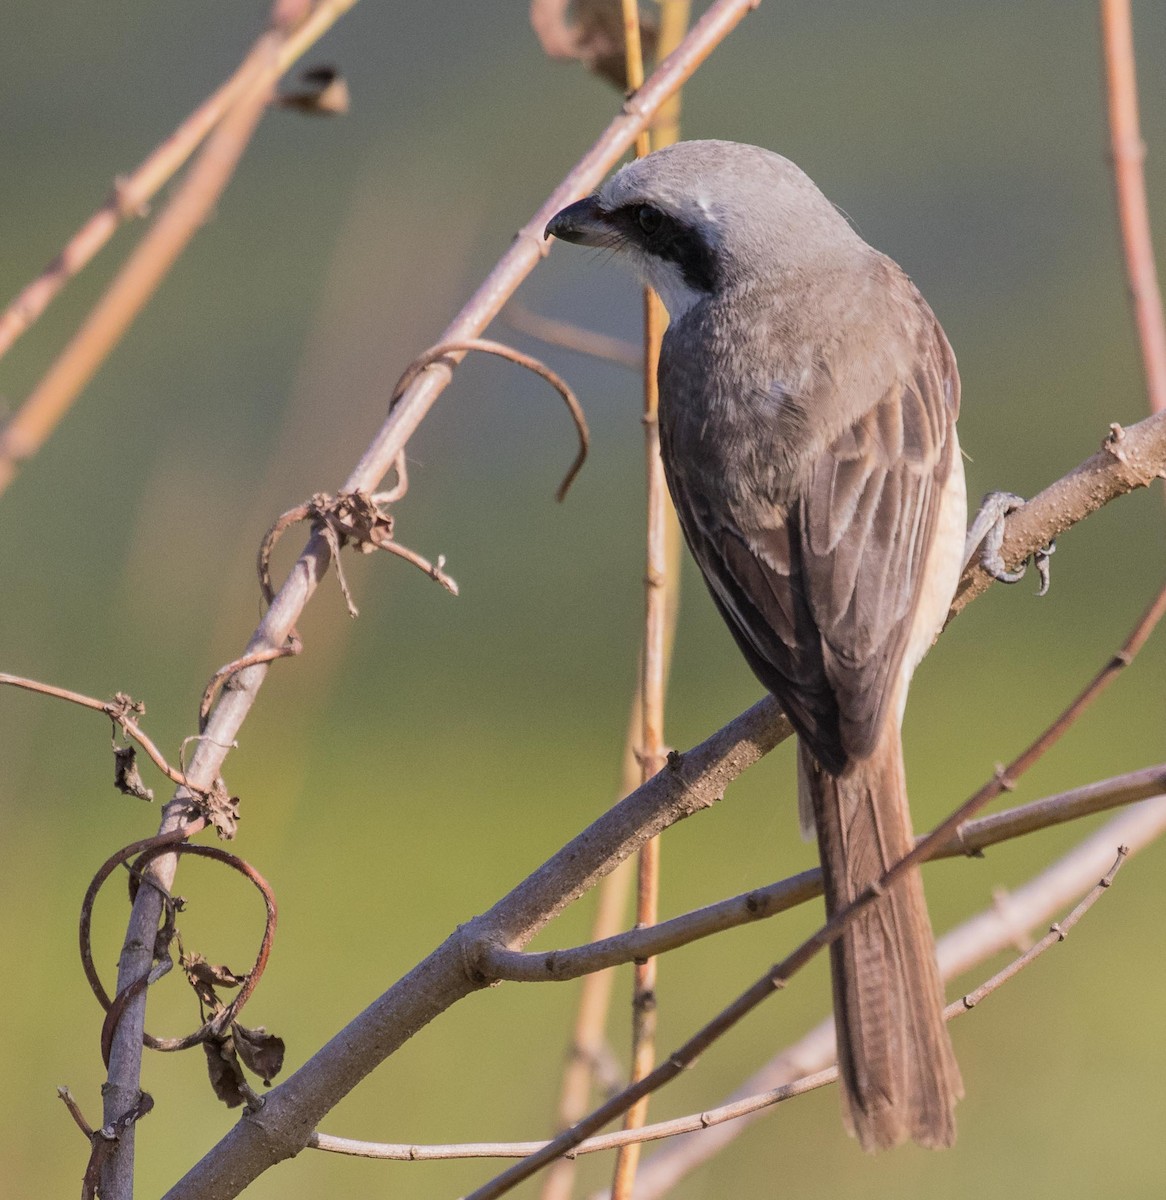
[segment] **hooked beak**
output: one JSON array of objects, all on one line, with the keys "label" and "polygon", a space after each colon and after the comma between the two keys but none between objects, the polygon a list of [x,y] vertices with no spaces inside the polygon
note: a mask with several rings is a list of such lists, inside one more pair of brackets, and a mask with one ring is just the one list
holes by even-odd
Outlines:
[{"label": "hooked beak", "polygon": [[611,243],[612,228],[594,196],[588,196],[568,206],[555,215],[547,225],[544,232],[544,238],[555,237],[562,240],[586,246],[605,246]]}]

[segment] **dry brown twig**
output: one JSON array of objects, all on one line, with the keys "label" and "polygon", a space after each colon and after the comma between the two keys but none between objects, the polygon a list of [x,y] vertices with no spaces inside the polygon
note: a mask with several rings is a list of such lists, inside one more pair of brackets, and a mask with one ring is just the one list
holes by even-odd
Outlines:
[{"label": "dry brown twig", "polygon": [[[574,392],[563,378],[539,360],[498,341],[480,338],[448,338],[418,355],[403,372],[393,390],[390,401],[390,413],[420,374],[430,367],[440,363],[448,370],[462,360],[467,353],[476,351],[499,357],[525,368],[551,384],[562,398],[574,423],[579,443],[578,453],[556,491],[556,500],[562,502],[586,460],[590,444],[590,436],[584,412]],[[403,480],[400,464],[403,460],[399,457],[397,461],[399,480]]]},{"label": "dry brown twig", "polygon": [[[664,767],[664,725],[668,596],[664,590],[668,579],[667,544],[668,501],[660,454],[657,370],[666,317],[659,297],[647,286],[643,292],[643,422],[645,438],[646,541],[644,584],[644,628],[640,658],[639,696],[641,703],[638,754],[642,784]],[[647,1075],[655,1061],[658,962],[650,956],[634,961],[631,1021],[630,1078],[633,1082]],[[635,926],[638,930],[653,927],[659,919],[661,848],[658,838],[647,841],[639,852],[637,864]],[[621,0],[627,88],[633,95],[644,83],[644,62],[637,0]],[[612,1200],[627,1200],[635,1179],[639,1145],[633,1143],[619,1150],[613,1168]],[[624,1117],[624,1130],[635,1130],[646,1122],[648,1107],[647,1098],[629,1108]],[[653,137],[646,128],[635,141],[635,157],[645,157],[653,148]],[[663,46],[665,54],[674,47]]]},{"label": "dry brown twig", "polygon": [[1144,177],[1145,144],[1141,137],[1137,97],[1135,59],[1130,0],[1101,0],[1100,9],[1102,50],[1111,154],[1122,248],[1132,301],[1150,408],[1154,412],[1166,412],[1166,329],[1155,261]]},{"label": "dry brown twig", "polygon": [[549,317],[531,310],[516,300],[511,300],[499,316],[514,330],[544,342],[619,365],[638,372],[642,371],[643,359],[642,347],[621,339],[586,329],[569,322]]},{"label": "dry brown twig", "polygon": [[7,685],[45,695],[103,713],[128,737],[138,743],[162,773],[175,784],[187,788],[192,787],[184,773],[171,767],[156,745],[141,728],[136,719],[144,715],[145,707],[124,693],[117,693],[112,700],[104,701],[78,692],[7,673],[0,673],[0,685]]}]

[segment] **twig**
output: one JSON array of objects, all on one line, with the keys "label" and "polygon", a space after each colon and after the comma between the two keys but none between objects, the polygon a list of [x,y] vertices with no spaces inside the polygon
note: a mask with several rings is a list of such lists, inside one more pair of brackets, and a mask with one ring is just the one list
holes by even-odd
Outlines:
[{"label": "twig", "polygon": [[590,437],[585,416],[579,401],[565,380],[537,359],[500,342],[478,338],[447,339],[423,352],[405,369],[393,390],[390,402],[390,411],[422,371],[439,362],[446,364],[460,362],[467,352],[476,351],[501,357],[531,371],[550,383],[564,400],[575,426],[579,442],[579,448],[576,457],[556,492],[556,500],[562,501],[586,460],[590,442]]},{"label": "twig", "polygon": [[[679,571],[670,572],[667,559],[669,518],[676,523],[667,494],[660,452],[657,375],[662,337],[667,323],[661,300],[646,286],[643,293],[643,375],[646,503],[645,610],[640,682],[641,713],[639,757],[643,783],[664,766],[664,712],[668,662],[667,611],[676,604],[666,588],[679,585]],[[634,961],[633,974],[631,1062],[630,1078],[633,1082],[645,1076],[654,1065],[657,1022],[657,962],[650,956]],[[648,929],[658,921],[661,856],[659,840],[654,838],[641,848],[637,862],[636,928]],[[633,95],[644,83],[644,66],[638,0],[621,0],[627,87]],[[627,1200],[633,1187],[639,1155],[637,1142],[619,1151],[613,1169],[612,1200]],[[648,1104],[646,1097],[625,1113],[624,1130],[635,1130],[646,1123]],[[686,24],[671,20],[668,27],[670,41],[660,41],[660,52],[668,55],[683,38]],[[636,138],[635,156],[644,157],[655,147],[651,131],[645,130]]]},{"label": "twig", "polygon": [[[838,1068],[831,1066],[760,1093],[740,1098],[707,1110],[642,1127],[588,1138],[572,1149],[572,1156],[611,1150],[692,1133],[755,1114],[836,1081]],[[459,1143],[434,1145],[381,1143],[335,1137],[317,1132],[312,1134],[307,1145],[315,1149],[364,1158],[400,1161],[428,1161],[473,1158],[522,1158],[545,1148],[546,1142]],[[1053,925],[1047,935],[973,991],[946,1006],[944,1016],[949,1021],[966,1014],[1056,944],[1061,942],[1111,885],[1131,848],[1121,845],[1111,868],[1063,920]]]},{"label": "twig", "polygon": [[643,358],[642,348],[624,340],[583,328],[567,321],[551,318],[533,311],[516,300],[511,300],[501,312],[501,319],[518,332],[524,333],[541,341],[596,358],[612,362],[638,372],[642,370]]},{"label": "twig", "polygon": [[1158,414],[1166,410],[1166,335],[1161,294],[1157,276],[1144,177],[1145,148],[1139,124],[1133,33],[1129,0],[1101,0],[1100,11],[1102,43],[1111,154],[1122,247],[1132,301],[1150,409]]},{"label": "twig", "polygon": [[1049,932],[1028,950],[972,992],[965,995],[950,1007],[953,1016],[971,1009],[1030,964],[1053,945],[1063,941],[1071,930],[1092,906],[1111,885],[1114,877],[1130,852],[1128,846],[1123,845],[1118,848],[1117,857],[1110,869],[1064,920],[1051,926]]},{"label": "twig", "polygon": [[[1098,451],[1007,517],[1001,553],[1007,567],[1012,569],[1080,521],[1117,497],[1166,477],[1166,412],[1158,413],[1126,428],[1113,424]],[[994,580],[976,560],[965,571],[947,619],[952,620],[970,601],[988,589]]]},{"label": "twig", "polygon": [[148,301],[222,195],[264,111],[272,86],[266,75],[261,82],[251,84],[221,122],[171,200],[144,236],[81,327],[0,433],[0,494],[9,485],[20,463],[38,450]]},{"label": "twig", "polygon": [[[483,969],[498,980],[529,982],[560,982],[652,955],[658,955],[729,929],[773,917],[822,895],[821,868],[813,869],[670,919],[645,930],[637,929],[567,949],[536,952],[525,952],[494,948],[483,963]],[[985,848],[1062,823],[1166,793],[1166,763],[1092,784],[967,823],[952,840],[933,855],[933,860],[981,854]]]},{"label": "twig", "polygon": [[63,700],[105,714],[129,737],[138,743],[158,768],[176,785],[193,789],[184,773],[171,767],[153,741],[144,732],[130,714],[136,710],[139,714],[145,710],[121,692],[112,701],[105,701],[67,689],[6,673],[0,673],[0,685],[12,686]]},{"label": "twig", "polygon": [[[573,1125],[590,1108],[592,1087],[600,1054],[607,1046],[606,1027],[615,975],[614,969],[601,969],[583,976],[575,1021],[561,1081],[554,1133]],[[595,942],[617,934],[624,927],[632,877],[632,860],[626,859],[599,883],[590,939]],[[640,682],[638,678],[629,714],[622,761],[621,794],[630,794],[640,783],[640,768],[636,753],[640,740]],[[544,1177],[540,1200],[570,1200],[576,1172],[573,1159],[564,1158],[550,1167]]]},{"label": "twig", "polygon": [[39,317],[67,282],[84,268],[107,243],[124,220],[142,215],[157,192],[162,188],[252,85],[269,78],[272,82],[318,41],[357,0],[318,0],[307,19],[285,37],[269,29],[256,42],[232,76],[206,100],[129,175],[118,178],[111,196],[71,238],[60,253],[37,278],[27,285],[0,316],[0,357]]},{"label": "twig", "polygon": [[1119,652],[1079,694],[1057,719],[1006,767],[999,768],[992,778],[868,887],[830,917],[828,921],[715,1016],[658,1067],[603,1104],[569,1130],[550,1141],[544,1149],[515,1164],[470,1194],[466,1200],[494,1200],[620,1115],[645,1096],[667,1084],[714,1043],[775,992],[780,990],[821,951],[841,936],[843,929],[907,872],[936,854],[971,816],[1002,793],[1013,788],[1017,779],[1041,758],[1095,697],[1111,682],[1118,670],[1132,659],[1166,609],[1166,588],[1164,586]]},{"label": "twig", "polygon": [[[1126,845],[1135,853],[1166,833],[1166,795],[1141,803],[1114,818],[1009,896],[1007,905],[995,904],[944,935],[938,942],[937,955],[942,978],[950,980],[1021,939],[1028,931],[1071,903],[1111,864],[1115,846]],[[634,1200],[658,1200],[672,1192],[680,1180],[724,1149],[760,1114],[752,1114],[745,1119],[710,1130],[677,1138],[642,1164]],[[728,1099],[731,1103],[791,1082],[824,1068],[835,1057],[834,1022],[831,1016],[752,1075]],[[606,1190],[591,1200],[606,1200]]]}]

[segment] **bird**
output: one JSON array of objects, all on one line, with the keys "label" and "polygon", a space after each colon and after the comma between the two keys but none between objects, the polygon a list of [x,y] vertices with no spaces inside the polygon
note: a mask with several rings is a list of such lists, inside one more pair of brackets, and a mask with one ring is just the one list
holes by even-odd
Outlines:
[{"label": "bird", "polygon": [[[658,293],[669,315],[658,363],[660,444],[665,477],[686,540],[716,606],[757,679],[776,697],[797,734],[798,794],[803,833],[818,840],[828,914],[834,914],[867,889],[914,846],[900,731],[912,674],[942,627],[963,566],[967,501],[956,426],[961,388],[953,351],[933,311],[901,267],[868,244],[799,167],[771,150],[726,140],[677,142],[626,164],[594,193],[562,209],[547,223],[545,236],[611,251]],[[953,1145],[963,1083],[943,1015],[943,993],[920,871],[905,872],[829,945],[844,1125],[866,1151],[880,1151],[908,1140],[933,1149]]]}]

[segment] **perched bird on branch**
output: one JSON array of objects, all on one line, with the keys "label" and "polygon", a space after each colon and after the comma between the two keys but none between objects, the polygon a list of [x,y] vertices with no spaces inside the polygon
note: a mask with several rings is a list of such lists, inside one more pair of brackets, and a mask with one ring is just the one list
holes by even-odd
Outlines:
[{"label": "perched bird on branch", "polygon": [[[865,243],[797,165],[765,149],[725,141],[693,141],[659,150],[624,167],[596,193],[560,211],[547,226],[548,236],[619,252],[662,299],[670,315],[659,363],[659,421],[664,470],[685,536],[717,606],[755,675],[779,700],[798,734],[799,799],[804,830],[816,830],[831,915],[864,891],[914,846],[899,733],[911,677],[944,621],[963,563],[967,502],[956,425],[961,391],[953,352],[935,316],[902,269]],[[867,1151],[909,1140],[936,1148],[955,1140],[954,1106],[964,1090],[942,1013],[943,998],[921,878],[916,868],[847,925],[830,950],[845,1122]]]}]

